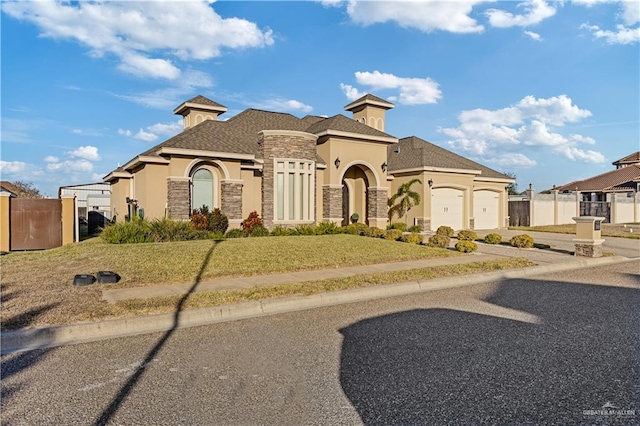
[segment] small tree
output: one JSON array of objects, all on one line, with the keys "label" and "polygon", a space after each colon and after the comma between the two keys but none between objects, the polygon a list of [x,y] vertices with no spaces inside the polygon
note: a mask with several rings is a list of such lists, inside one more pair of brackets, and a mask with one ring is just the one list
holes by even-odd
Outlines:
[{"label": "small tree", "polygon": [[[508,185],[507,188],[508,195],[518,195],[518,193],[517,182],[513,182]],[[505,172],[504,174],[515,180],[517,178],[516,177],[515,173],[509,172]]]},{"label": "small tree", "polygon": [[11,182],[16,189],[16,193],[17,197],[26,198],[45,198],[40,192],[34,185],[33,183],[24,181],[14,181],[16,182]]},{"label": "small tree", "polygon": [[406,215],[411,208],[420,204],[421,200],[420,194],[412,190],[410,187],[416,183],[422,184],[420,180],[416,178],[409,181],[401,185],[396,192],[388,201],[389,211],[388,213],[390,222],[392,220],[394,215],[396,215],[400,218],[405,217],[405,226],[408,219]]}]

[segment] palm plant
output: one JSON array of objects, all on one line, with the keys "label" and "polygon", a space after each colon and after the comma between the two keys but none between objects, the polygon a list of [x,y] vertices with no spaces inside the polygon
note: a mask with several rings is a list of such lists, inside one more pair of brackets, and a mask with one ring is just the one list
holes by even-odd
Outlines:
[{"label": "palm plant", "polygon": [[388,213],[390,222],[395,214],[400,218],[405,216],[405,225],[407,220],[406,214],[411,208],[420,204],[421,199],[420,194],[412,190],[411,191],[411,186],[416,183],[422,184],[419,179],[413,179],[401,185],[400,185],[396,192],[388,201],[389,210]]}]

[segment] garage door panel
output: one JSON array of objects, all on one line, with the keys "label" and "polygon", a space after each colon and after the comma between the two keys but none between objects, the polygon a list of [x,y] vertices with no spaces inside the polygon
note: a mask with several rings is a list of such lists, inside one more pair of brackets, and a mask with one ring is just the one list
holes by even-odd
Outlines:
[{"label": "garage door panel", "polygon": [[499,200],[499,194],[495,192],[486,190],[474,191],[474,229],[494,229],[499,228],[500,205]]},{"label": "garage door panel", "polygon": [[449,226],[456,230],[463,229],[464,205],[463,191],[449,188],[432,189],[431,206],[431,229],[436,231],[439,226]]}]

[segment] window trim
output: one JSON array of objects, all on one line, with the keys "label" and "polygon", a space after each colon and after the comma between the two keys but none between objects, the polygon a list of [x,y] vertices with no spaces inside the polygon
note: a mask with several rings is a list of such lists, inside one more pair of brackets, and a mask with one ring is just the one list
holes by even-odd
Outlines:
[{"label": "window trim", "polygon": [[[315,161],[293,158],[273,158],[273,164],[274,168],[273,211],[274,224],[311,224],[315,222]],[[279,191],[278,185],[279,175],[282,175],[283,185],[282,196],[283,200],[280,200],[278,195]],[[279,219],[279,204],[282,204],[283,209],[282,214],[283,219]],[[291,180],[290,176],[293,176],[293,188],[290,187]],[[282,168],[278,168],[278,163],[284,163]],[[293,218],[289,216],[293,206]]]}]

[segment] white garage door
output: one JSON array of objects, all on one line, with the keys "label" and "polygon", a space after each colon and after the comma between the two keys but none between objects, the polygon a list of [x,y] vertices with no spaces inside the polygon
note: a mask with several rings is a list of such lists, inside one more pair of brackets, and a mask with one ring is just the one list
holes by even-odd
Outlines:
[{"label": "white garage door", "polygon": [[455,230],[463,229],[463,191],[449,188],[440,188],[431,190],[431,229],[435,231],[440,226],[449,226]]},{"label": "white garage door", "polygon": [[484,190],[474,191],[474,229],[492,229],[499,228],[499,194],[495,192]]}]

